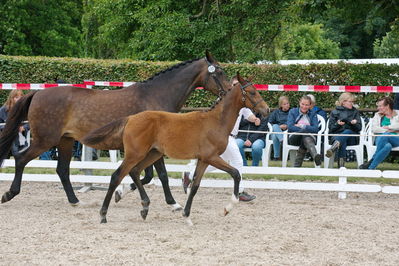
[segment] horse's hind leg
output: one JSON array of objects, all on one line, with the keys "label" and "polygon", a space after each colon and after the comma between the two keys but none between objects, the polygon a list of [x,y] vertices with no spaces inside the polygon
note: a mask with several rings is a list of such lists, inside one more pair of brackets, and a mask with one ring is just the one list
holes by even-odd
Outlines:
[{"label": "horse's hind leg", "polygon": [[1,202],[2,203],[8,202],[9,201],[13,198],[20,193],[22,177],[23,172],[26,165],[26,164],[46,150],[46,147],[43,147],[32,142],[32,145],[27,149],[21,153],[20,152],[19,156],[15,157],[15,175],[9,191],[5,192],[2,197]]},{"label": "horse's hind leg", "polygon": [[183,216],[186,217],[188,225],[193,225],[190,218],[189,217],[193,200],[194,197],[198,190],[203,175],[208,165],[208,164],[202,161],[203,160],[198,160],[197,163],[193,178],[193,182],[187,201],[183,212]]},{"label": "horse's hind leg", "polygon": [[171,206],[173,211],[180,211],[182,208],[180,204],[176,203],[176,202],[172,195],[169,185],[169,180],[164,161],[163,156],[161,158],[154,163],[154,165],[158,174],[160,181],[161,181],[164,192],[165,198],[166,203],[170,205]]},{"label": "horse's hind leg", "polygon": [[[146,168],[145,169],[145,175],[143,179],[141,179],[142,184],[145,185],[149,183],[150,183],[154,176],[153,167],[152,165]],[[134,182],[129,185],[131,186],[131,190],[133,191],[137,188]],[[133,181],[133,176],[132,179]]]},{"label": "horse's hind leg", "polygon": [[72,154],[72,150],[74,139],[66,137],[62,137],[58,146],[57,145],[58,151],[58,159],[56,171],[59,176],[68,199],[69,203],[74,206],[78,205],[79,201],[74,192],[72,185],[70,181],[70,163]]}]

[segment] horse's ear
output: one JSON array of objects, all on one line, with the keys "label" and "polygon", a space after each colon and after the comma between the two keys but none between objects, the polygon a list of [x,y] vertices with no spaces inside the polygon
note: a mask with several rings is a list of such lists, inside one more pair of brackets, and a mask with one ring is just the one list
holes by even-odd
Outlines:
[{"label": "horse's ear", "polygon": [[238,81],[242,84],[246,83],[245,82],[245,81],[240,75],[238,71],[237,72],[237,76],[236,76]]},{"label": "horse's ear", "polygon": [[211,53],[207,50],[206,51],[206,57],[208,61],[212,64],[216,63],[216,61],[213,57]]}]

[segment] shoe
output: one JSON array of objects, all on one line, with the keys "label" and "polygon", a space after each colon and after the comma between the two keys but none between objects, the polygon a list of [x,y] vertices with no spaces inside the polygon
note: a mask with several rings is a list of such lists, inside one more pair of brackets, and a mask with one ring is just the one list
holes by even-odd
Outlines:
[{"label": "shoe", "polygon": [[370,165],[372,162],[372,160],[369,161],[365,163],[360,165],[359,168],[360,169],[368,169]]},{"label": "shoe", "polygon": [[340,142],[338,141],[334,141],[331,146],[330,149],[329,148],[326,152],[326,156],[327,158],[331,158],[333,156],[334,152],[335,152],[339,149],[340,145]]},{"label": "shoe", "polygon": [[276,158],[274,157],[273,156],[272,161],[279,161],[280,158]]},{"label": "shoe", "polygon": [[257,197],[255,195],[251,195],[249,194],[244,191],[245,192],[239,193],[239,201],[248,202],[253,200]]},{"label": "shoe", "polygon": [[190,173],[191,172],[183,172],[182,183],[183,189],[185,194],[187,194],[187,192],[188,188],[191,183],[191,181],[189,177]]},{"label": "shoe", "polygon": [[322,156],[320,154],[316,154],[314,159],[316,166],[320,166],[322,161]]}]

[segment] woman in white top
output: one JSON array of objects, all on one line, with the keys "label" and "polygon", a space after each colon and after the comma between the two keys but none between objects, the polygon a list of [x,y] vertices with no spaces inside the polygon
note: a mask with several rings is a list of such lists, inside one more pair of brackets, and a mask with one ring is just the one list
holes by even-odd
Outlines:
[{"label": "woman in white top", "polygon": [[[377,146],[376,151],[372,158],[369,162],[363,164],[358,168],[363,169],[375,169],[388,156],[391,151],[393,147],[399,147],[399,116],[397,112],[393,108],[394,103],[392,99],[388,97],[384,97],[377,102],[378,112],[374,116],[372,122],[372,134],[379,134],[384,136],[377,136],[375,141]],[[389,137],[385,136],[389,134]]]}]

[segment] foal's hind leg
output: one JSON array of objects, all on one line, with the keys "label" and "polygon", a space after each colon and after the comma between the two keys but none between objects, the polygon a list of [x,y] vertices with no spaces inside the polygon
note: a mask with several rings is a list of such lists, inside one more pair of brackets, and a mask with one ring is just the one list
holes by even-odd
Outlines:
[{"label": "foal's hind leg", "polygon": [[141,161],[130,171],[130,175],[132,176],[137,187],[139,191],[142,202],[143,210],[141,211],[141,215],[144,220],[145,220],[148,214],[149,207],[150,201],[148,196],[142,184],[140,179],[140,175],[139,175],[143,169],[149,165],[153,164],[154,162],[163,156],[163,154],[158,151],[154,149],[153,149],[148,152],[148,153],[145,158]]},{"label": "foal's hind leg", "polygon": [[68,199],[69,203],[74,206],[78,205],[79,201],[76,196],[70,181],[70,165],[74,140],[73,138],[62,137],[58,146],[57,145],[58,151],[58,159],[56,171],[59,176]]},{"label": "foal's hind leg", "polygon": [[[153,178],[154,176],[153,167],[152,165],[146,168],[145,169],[145,175],[143,179],[141,179],[142,184],[145,185],[149,183]],[[132,191],[133,191],[137,188],[135,184],[136,183],[131,183],[130,186]],[[133,177],[132,178],[133,180]]]},{"label": "foal's hind leg", "polygon": [[19,154],[20,155],[15,158],[15,175],[9,191],[5,192],[2,197],[1,202],[2,203],[8,202],[20,193],[22,177],[23,172],[26,165],[29,162],[38,156],[47,149],[50,147],[42,146],[32,141],[32,145],[26,150]]}]

